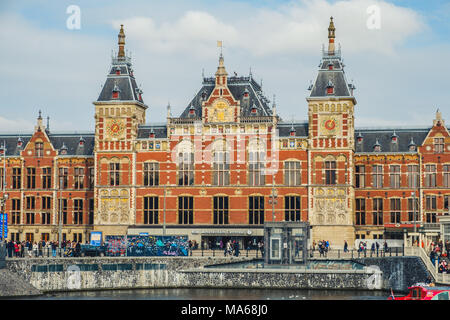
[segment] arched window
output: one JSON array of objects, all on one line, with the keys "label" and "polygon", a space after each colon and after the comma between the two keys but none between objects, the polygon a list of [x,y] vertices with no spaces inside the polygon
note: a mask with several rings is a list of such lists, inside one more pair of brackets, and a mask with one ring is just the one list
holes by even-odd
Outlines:
[{"label": "arched window", "polygon": [[229,153],[226,146],[225,142],[220,140],[214,144],[213,149],[213,160],[212,169],[213,169],[212,173],[213,175],[212,184],[215,185],[221,186],[230,184],[230,180]]},{"label": "arched window", "polygon": [[250,141],[248,151],[248,184],[255,186],[265,185],[265,163],[266,159],[265,154],[265,149],[262,144],[259,140]]}]

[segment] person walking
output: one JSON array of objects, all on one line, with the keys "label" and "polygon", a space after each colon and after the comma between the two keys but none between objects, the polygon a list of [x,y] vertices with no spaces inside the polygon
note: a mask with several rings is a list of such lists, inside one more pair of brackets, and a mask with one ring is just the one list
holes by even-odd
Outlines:
[{"label": "person walking", "polygon": [[344,252],[348,252],[348,244],[346,240],[344,242]]},{"label": "person walking", "polygon": [[77,242],[75,246],[75,248],[76,256],[79,257],[81,256],[81,246],[79,242]]},{"label": "person walking", "polygon": [[55,259],[56,255],[56,250],[57,246],[55,241],[52,241],[51,244],[52,253],[52,257],[54,257]]},{"label": "person walking", "polygon": [[8,257],[11,258],[13,257],[14,245],[11,239],[7,244]]},{"label": "person walking", "polygon": [[380,243],[376,242],[376,253],[378,257],[379,249],[379,244]]},{"label": "person walking", "polygon": [[240,252],[239,243],[237,240],[235,243],[234,249],[235,251],[235,256],[238,257],[239,257]]},{"label": "person walking", "polygon": [[375,252],[375,243],[373,242],[371,246],[371,254],[373,255]]}]

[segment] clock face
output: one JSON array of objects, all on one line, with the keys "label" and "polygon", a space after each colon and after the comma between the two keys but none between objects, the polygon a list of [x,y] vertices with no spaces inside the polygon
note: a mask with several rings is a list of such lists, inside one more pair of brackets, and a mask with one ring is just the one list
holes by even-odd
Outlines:
[{"label": "clock face", "polygon": [[320,135],[339,135],[340,133],[340,117],[336,115],[322,115],[320,118]]},{"label": "clock face", "polygon": [[111,120],[107,126],[107,130],[110,136],[116,138],[122,135],[124,131],[124,124],[122,120],[114,119],[115,120]]}]

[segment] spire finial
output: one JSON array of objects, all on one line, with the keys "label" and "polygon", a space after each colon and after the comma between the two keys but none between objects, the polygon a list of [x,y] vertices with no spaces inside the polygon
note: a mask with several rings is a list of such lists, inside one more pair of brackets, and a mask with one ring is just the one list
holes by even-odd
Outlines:
[{"label": "spire finial", "polygon": [[42,120],[40,119],[42,119],[41,113],[42,113],[40,109],[38,113],[39,113],[38,119]]},{"label": "spire finial", "polygon": [[118,58],[124,58],[125,56],[124,45],[125,47],[125,36],[123,28],[123,24],[121,24],[121,27],[118,36],[118,43],[119,47]]},{"label": "spire finial", "polygon": [[328,54],[330,55],[334,55],[335,49],[334,38],[335,40],[335,27],[333,21],[333,17],[330,17],[330,22],[328,30],[328,36],[329,40],[328,49]]}]

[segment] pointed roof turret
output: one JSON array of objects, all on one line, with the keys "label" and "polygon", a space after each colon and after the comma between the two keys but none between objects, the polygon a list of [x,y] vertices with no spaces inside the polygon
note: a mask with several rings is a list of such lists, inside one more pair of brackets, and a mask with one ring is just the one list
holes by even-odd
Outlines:
[{"label": "pointed roof turret", "polygon": [[323,46],[322,51],[322,59],[319,67],[319,71],[315,82],[308,87],[310,94],[307,100],[321,100],[328,99],[330,95],[331,95],[337,98],[347,98],[352,99],[354,104],[356,104],[356,100],[353,95],[353,91],[356,87],[352,84],[349,85],[345,75],[343,62],[341,58],[341,52],[340,48],[336,49],[335,46],[335,28],[333,19],[331,16],[328,31],[328,51]]},{"label": "pointed roof turret", "polygon": [[335,51],[335,42],[334,44],[335,36],[335,27],[333,21],[333,17],[330,17],[330,22],[328,30],[328,37],[329,41],[328,48],[328,53],[330,56],[334,55]]},{"label": "pointed roof turret", "polygon": [[119,49],[117,57],[118,59],[125,58],[125,53],[124,49],[125,43],[125,34],[123,28],[123,24],[121,24],[121,27],[118,36],[118,43]]},{"label": "pointed roof turret", "polygon": [[142,107],[147,108],[147,107],[144,103],[142,96],[143,91],[137,85],[132,67],[131,58],[126,53],[124,48],[125,44],[125,34],[122,24],[118,36],[118,40],[119,50],[116,56],[112,55],[112,61],[106,81],[96,102],[107,102],[114,101],[135,102],[140,103]]}]

